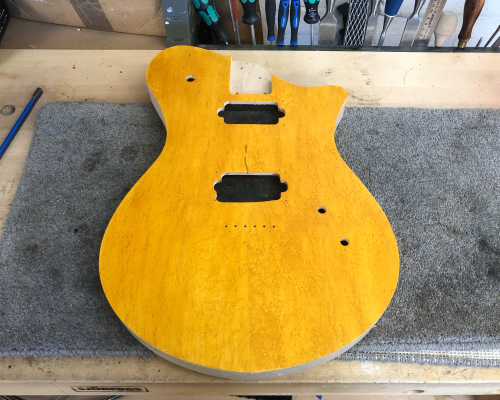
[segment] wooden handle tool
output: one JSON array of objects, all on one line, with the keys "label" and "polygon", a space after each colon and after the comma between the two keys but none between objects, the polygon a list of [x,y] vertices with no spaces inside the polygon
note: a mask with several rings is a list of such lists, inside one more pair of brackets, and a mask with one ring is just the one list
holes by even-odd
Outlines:
[{"label": "wooden handle tool", "polygon": [[459,41],[458,48],[465,48],[467,44],[471,37],[471,33],[474,25],[477,19],[480,14],[485,3],[485,0],[466,0],[464,6],[463,25],[458,37]]},{"label": "wooden handle tool", "polygon": [[458,23],[458,17],[453,11],[449,10],[444,10],[442,13],[438,23],[434,32],[435,36],[435,46],[438,47],[442,47],[442,46],[448,37],[455,33],[456,28]]}]

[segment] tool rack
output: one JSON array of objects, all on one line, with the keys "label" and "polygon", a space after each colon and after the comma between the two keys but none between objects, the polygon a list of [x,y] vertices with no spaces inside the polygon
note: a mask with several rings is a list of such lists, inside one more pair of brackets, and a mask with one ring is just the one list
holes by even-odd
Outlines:
[{"label": "tool rack", "polygon": [[[377,41],[382,31],[384,18],[384,0],[350,0],[346,3],[337,6],[342,0],[333,0],[335,8],[344,12],[343,23],[345,34],[342,44],[337,44],[333,47],[319,46],[306,46],[309,50],[340,51],[394,51],[394,43],[390,43],[386,46],[377,46],[375,41],[370,46],[363,42],[367,26],[367,22],[369,15],[377,15],[376,35]],[[197,34],[200,19],[192,4],[192,0],[161,0],[163,9],[168,46],[181,45],[197,46]],[[412,47],[402,44],[397,47],[405,51],[427,51],[434,46],[434,38],[433,34],[442,12],[446,8],[447,0],[417,0],[412,15],[420,16],[420,23]],[[468,49],[477,47],[484,51],[490,51],[483,47],[492,34],[491,39],[487,45],[493,48],[500,46],[499,31],[493,32],[500,21],[500,14],[496,16],[490,12],[489,19],[482,16],[474,29],[474,33],[480,32],[482,36],[478,43],[478,37],[474,37],[467,43]],[[257,41],[259,50],[269,47],[274,50],[293,49],[302,46],[276,46],[276,42],[270,46],[264,46],[271,44],[263,33],[267,31],[266,12],[263,3],[257,11],[261,14],[262,32],[258,32]],[[401,31],[401,25],[411,12],[408,8],[411,2],[405,1],[396,16],[402,18],[395,18],[392,26],[397,26],[392,31],[392,42],[394,42],[395,31]],[[227,7],[226,0],[215,0],[222,20],[226,19],[226,27],[229,33],[229,19],[232,14]],[[321,0],[318,14],[322,16],[326,11],[328,0]],[[309,26],[316,37],[321,23]],[[237,47],[241,50],[252,50],[257,49],[244,44]],[[301,23],[299,37],[303,37],[303,16],[300,17]],[[229,41],[229,45],[235,44],[234,35],[230,32],[232,37]],[[339,11],[336,11],[338,25],[342,26],[339,16]],[[244,33],[247,26],[240,24],[240,30]],[[459,12],[455,4],[450,1],[449,4]],[[459,24],[462,25],[462,16],[458,15]],[[340,42],[338,28],[336,42]],[[450,51],[453,47],[443,47],[446,51]],[[485,10],[488,9],[489,2],[485,2]],[[450,35],[456,39],[457,33]],[[223,44],[215,48],[223,49]],[[262,3],[266,0],[257,0]],[[348,14],[346,10],[350,7]]]}]

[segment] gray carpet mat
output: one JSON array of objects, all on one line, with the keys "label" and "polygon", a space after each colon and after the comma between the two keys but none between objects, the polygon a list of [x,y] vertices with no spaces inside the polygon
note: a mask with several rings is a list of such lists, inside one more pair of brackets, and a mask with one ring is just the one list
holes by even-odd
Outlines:
[{"label": "gray carpet mat", "polygon": [[[400,282],[392,302],[373,330],[341,359],[400,361],[459,365],[500,366],[499,360],[410,355],[404,353],[422,350],[465,351],[500,349],[500,110],[452,110],[348,108],[336,134],[338,148],[346,162],[365,184],[383,208],[397,237],[401,262]],[[123,197],[160,153],[165,141],[164,127],[150,104],[49,103],[40,110],[26,166],[0,244],[0,356],[148,356],[152,354],[130,335],[108,305],[99,281],[98,258],[100,243],[108,222]]]}]

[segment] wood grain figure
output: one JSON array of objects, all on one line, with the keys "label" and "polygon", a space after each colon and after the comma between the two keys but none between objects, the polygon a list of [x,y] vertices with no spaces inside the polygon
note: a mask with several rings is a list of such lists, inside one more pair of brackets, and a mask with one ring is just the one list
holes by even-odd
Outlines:
[{"label": "wood grain figure", "polygon": [[[167,129],[166,145],[158,158],[122,201],[111,220],[103,239],[100,255],[100,275],[105,294],[118,317],[141,342],[170,361],[202,373],[237,379],[264,379],[300,371],[327,361],[347,350],[364,336],[384,312],[396,289],[399,271],[398,247],[392,229],[380,206],[341,158],[335,146],[334,131],[347,98],[346,90],[337,86],[303,87],[272,77],[272,94],[231,94],[229,88],[231,61],[229,57],[198,48],[178,46],[162,51],[152,60],[147,72],[147,82]],[[214,185],[226,174],[271,174],[287,186],[278,199],[270,201],[219,202]],[[284,113],[277,124],[229,124],[217,113],[234,102],[276,104]]]}]

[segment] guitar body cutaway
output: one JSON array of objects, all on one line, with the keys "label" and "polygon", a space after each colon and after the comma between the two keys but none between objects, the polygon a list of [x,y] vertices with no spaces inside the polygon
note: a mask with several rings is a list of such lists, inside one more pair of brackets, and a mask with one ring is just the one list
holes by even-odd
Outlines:
[{"label": "guitar body cutaway", "polygon": [[399,259],[396,239],[384,212],[366,188],[342,160],[335,146],[334,130],[347,98],[346,90],[338,86],[302,87],[272,77],[272,93],[260,95],[231,94],[229,90],[231,58],[199,48],[178,46],[161,52],[151,61],[146,80],[167,127],[167,142],[159,157],[126,196],[111,219],[103,240],[100,255],[100,274],[104,291],[114,311],[131,332],[145,345],[168,360],[202,373],[237,379],[264,379],[300,371],[332,359],[351,347],[367,333],[386,309],[396,289],[399,271]]}]

